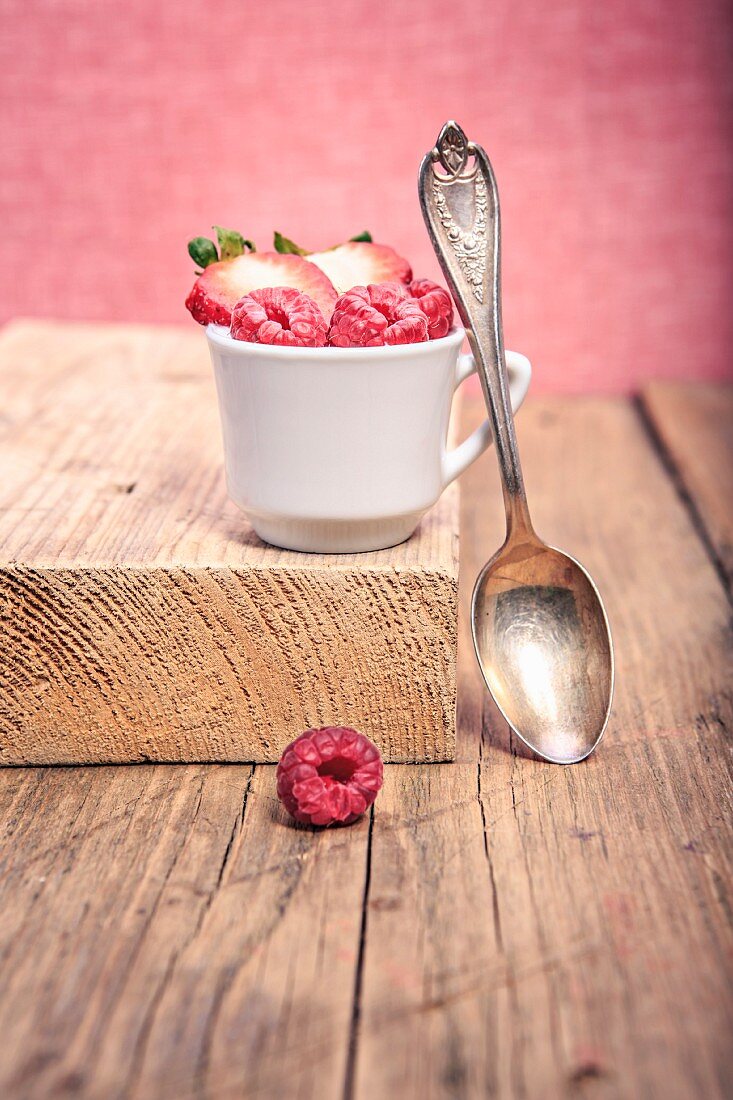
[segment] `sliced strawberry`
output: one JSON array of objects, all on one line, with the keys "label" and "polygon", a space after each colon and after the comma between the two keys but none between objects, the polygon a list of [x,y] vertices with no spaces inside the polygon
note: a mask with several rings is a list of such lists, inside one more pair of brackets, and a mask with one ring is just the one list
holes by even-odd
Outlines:
[{"label": "sliced strawberry", "polygon": [[231,260],[210,264],[197,279],[186,301],[186,305],[196,321],[204,325],[210,323],[230,325],[232,311],[239,299],[254,290],[272,287],[292,287],[310,296],[318,305],[328,323],[338,295],[328,278],[319,267],[298,255],[283,255],[273,252],[261,253],[255,252],[240,255]]},{"label": "sliced strawberry", "polygon": [[340,295],[356,286],[366,286],[370,284],[393,283],[408,283],[412,278],[410,263],[389,246],[363,242],[349,241],[335,248],[319,253],[310,253],[307,258],[325,273]]}]

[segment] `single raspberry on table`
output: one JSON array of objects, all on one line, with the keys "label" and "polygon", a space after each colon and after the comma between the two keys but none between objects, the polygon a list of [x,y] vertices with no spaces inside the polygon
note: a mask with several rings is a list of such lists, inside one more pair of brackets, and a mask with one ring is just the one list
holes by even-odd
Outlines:
[{"label": "single raspberry on table", "polygon": [[419,303],[428,321],[428,334],[430,339],[438,339],[448,334],[453,323],[453,303],[451,297],[444,288],[428,279],[418,279],[411,282],[409,288],[410,293]]},{"label": "single raspberry on table", "polygon": [[308,295],[290,287],[275,287],[254,290],[241,298],[232,310],[230,333],[233,338],[243,341],[286,346],[319,347],[325,346],[327,334],[327,323],[317,303]]},{"label": "single raspberry on table", "polygon": [[422,342],[428,340],[428,328],[427,319],[417,300],[409,296],[406,286],[395,283],[383,283],[355,287],[340,296],[335,304],[328,335],[328,345],[339,347],[365,347]]},{"label": "single raspberry on table", "polygon": [[365,735],[347,727],[326,727],[305,731],[285,748],[277,768],[277,795],[286,810],[300,823],[322,826],[352,823],[372,805],[383,783],[383,766],[379,750]]}]

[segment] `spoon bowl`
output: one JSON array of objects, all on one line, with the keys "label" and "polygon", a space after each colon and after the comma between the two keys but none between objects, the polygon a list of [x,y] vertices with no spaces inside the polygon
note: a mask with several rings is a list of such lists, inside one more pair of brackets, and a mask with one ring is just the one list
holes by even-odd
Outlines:
[{"label": "spoon bowl", "polygon": [[554,763],[571,764],[586,758],[600,741],[609,717],[613,688],[614,668],[610,634],[604,608],[592,579],[577,561],[561,551],[547,546],[534,535],[505,544],[485,566],[477,578],[472,599],[472,628],[475,651],[482,675],[499,709],[514,732],[537,754]]}]

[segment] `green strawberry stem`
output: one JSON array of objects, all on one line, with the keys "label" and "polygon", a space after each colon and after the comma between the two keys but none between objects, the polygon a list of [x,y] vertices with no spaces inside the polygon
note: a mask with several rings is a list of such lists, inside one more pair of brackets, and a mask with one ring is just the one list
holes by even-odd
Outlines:
[{"label": "green strawberry stem", "polygon": [[281,254],[293,254],[303,256],[308,255],[308,251],[302,248],[289,239],[283,236],[279,231],[274,231],[274,245],[275,251]]},{"label": "green strawberry stem", "polygon": [[246,240],[238,231],[227,229],[216,225],[211,227],[216,231],[222,260],[229,260],[244,253],[246,250],[252,252],[256,251],[255,246],[252,241]]},{"label": "green strawberry stem", "polygon": [[[312,253],[298,245],[290,239],[281,234],[278,230],[274,232],[274,247],[275,251],[281,254],[293,254],[303,256],[307,256]],[[359,242],[372,243],[372,236],[370,232],[366,230],[355,236],[348,239],[351,242]],[[323,251],[332,251],[339,247],[339,243]]]},{"label": "green strawberry stem", "polygon": [[[219,248],[211,239],[204,237],[196,237],[188,242],[188,254],[202,270],[215,262],[231,260],[246,252],[255,252],[256,248],[253,242],[245,238],[237,231],[214,225]],[[292,254],[306,257],[311,253],[283,235],[278,231],[274,232],[274,250],[281,254]],[[351,238],[348,241],[371,243],[372,237],[370,231],[364,231]],[[331,251],[341,246],[337,244],[324,251]]]},{"label": "green strawberry stem", "polygon": [[190,256],[197,265],[204,269],[211,264],[218,261],[218,255],[216,247],[210,239],[203,237],[196,237],[188,242],[188,252]]},{"label": "green strawberry stem", "polygon": [[215,243],[211,239],[204,237],[196,237],[188,242],[188,253],[195,263],[203,269],[216,262],[230,260],[242,254],[246,251],[255,252],[256,248],[253,242],[246,239],[237,231],[218,226],[211,227],[216,231],[220,254]]}]

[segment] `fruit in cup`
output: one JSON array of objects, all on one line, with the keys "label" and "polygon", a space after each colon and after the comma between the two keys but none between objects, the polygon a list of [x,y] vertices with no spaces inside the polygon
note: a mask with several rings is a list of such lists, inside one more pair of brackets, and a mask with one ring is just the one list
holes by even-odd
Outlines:
[{"label": "fruit in cup", "polygon": [[447,291],[442,287],[428,279],[420,279],[411,281],[409,289],[411,295],[418,300],[420,306],[428,319],[428,335],[430,339],[437,339],[447,335],[452,326],[453,318],[453,302]]},{"label": "fruit in cup", "polygon": [[320,347],[325,345],[328,327],[322,311],[313,298],[291,287],[276,287],[256,290],[241,298],[233,310],[230,331],[233,338],[244,341],[285,346]]},{"label": "fruit in cup", "polygon": [[[274,252],[259,253],[239,232],[216,226],[217,243],[202,236],[189,241],[189,255],[202,268],[185,304],[198,323],[230,326],[234,339],[291,346],[321,346],[358,347],[418,342],[447,335],[453,323],[453,302],[445,289],[427,279],[412,280],[411,264],[390,247],[373,243],[367,232],[322,252],[310,253],[279,233],[275,233]],[[284,293],[289,289],[300,295],[300,300]],[[324,317],[322,326],[312,307]]]},{"label": "fruit in cup", "polygon": [[317,266],[297,255],[282,255],[274,252],[262,253],[253,252],[240,255],[230,260],[224,260],[208,265],[196,281],[186,301],[186,305],[196,321],[204,325],[210,323],[229,326],[233,308],[242,297],[254,290],[287,286],[303,292],[316,302],[326,320],[330,317],[337,295],[329,279]]},{"label": "fruit in cup", "polygon": [[428,339],[428,321],[417,300],[411,297],[403,285],[391,283],[355,287],[340,296],[335,305],[328,333],[328,345],[340,347],[365,347],[423,342]]},{"label": "fruit in cup", "polygon": [[276,231],[274,239],[274,247],[279,252],[296,254],[306,258],[320,268],[328,277],[340,295],[356,286],[385,283],[407,283],[413,278],[410,263],[390,246],[372,243],[370,234],[366,232],[344,243],[320,252],[308,252]]},{"label": "fruit in cup", "polygon": [[388,283],[408,283],[413,275],[408,262],[389,246],[358,242],[349,242],[325,252],[309,254],[308,259],[322,270],[328,277],[338,292],[343,293],[357,285]]}]

